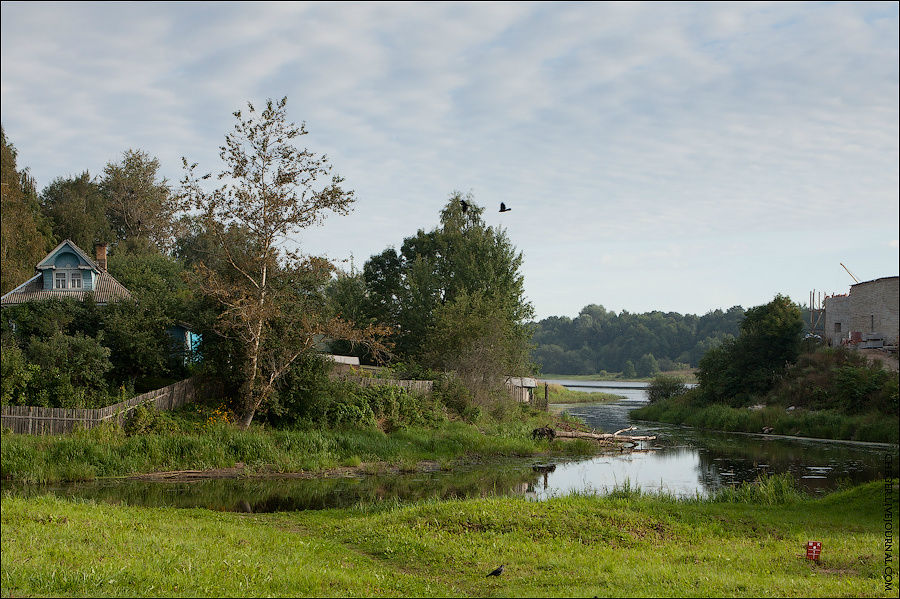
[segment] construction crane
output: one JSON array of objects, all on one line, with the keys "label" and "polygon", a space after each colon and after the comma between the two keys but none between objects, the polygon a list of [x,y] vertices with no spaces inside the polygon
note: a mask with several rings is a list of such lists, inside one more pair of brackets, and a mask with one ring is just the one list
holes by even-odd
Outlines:
[{"label": "construction crane", "polygon": [[857,284],[860,282],[853,274],[843,263],[839,263],[844,269],[853,279]]}]

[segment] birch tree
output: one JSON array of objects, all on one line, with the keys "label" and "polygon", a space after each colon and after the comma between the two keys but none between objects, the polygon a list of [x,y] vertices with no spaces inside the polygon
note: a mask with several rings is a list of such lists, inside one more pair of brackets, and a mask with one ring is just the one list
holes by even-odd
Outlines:
[{"label": "birch tree", "polygon": [[[288,240],[293,241],[302,229],[321,223],[329,213],[348,215],[355,200],[354,193],[342,187],[343,179],[335,173],[327,158],[295,145],[307,132],[304,123],[298,126],[286,120],[286,97],[278,101],[268,100],[261,111],[248,102],[247,110],[233,112],[236,122],[219,153],[225,168],[217,174],[218,186],[207,192],[204,181],[213,178],[208,174],[198,177],[195,164],[184,159],[183,197],[189,206],[201,214],[207,231],[219,238],[218,256],[212,267],[200,263],[198,269],[206,293],[214,297],[222,307],[217,330],[240,341],[245,350],[239,416],[241,426],[249,426],[257,410],[274,394],[278,380],[302,353],[310,349],[318,337],[327,336],[364,340],[365,334],[344,321],[328,317],[323,308],[302,295],[297,280],[323,279],[332,267],[326,259],[302,256],[283,247]],[[237,229],[243,242],[233,245]]]}]

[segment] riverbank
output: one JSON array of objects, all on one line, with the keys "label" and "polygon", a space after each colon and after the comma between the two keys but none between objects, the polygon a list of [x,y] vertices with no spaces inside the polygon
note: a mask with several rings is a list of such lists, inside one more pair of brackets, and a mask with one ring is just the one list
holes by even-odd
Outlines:
[{"label": "riverbank", "polygon": [[780,406],[763,406],[756,408],[735,408],[718,404],[702,406],[691,403],[690,397],[684,395],[661,401],[633,410],[630,415],[635,419],[685,425],[705,429],[729,432],[764,433],[800,437],[898,444],[900,440],[900,416],[877,413],[854,415],[843,414],[834,410],[809,410],[800,408],[789,410]]},{"label": "riverbank", "polygon": [[599,374],[583,375],[555,374],[542,374],[539,378],[543,380],[545,379],[552,382],[554,380],[570,380],[592,382],[638,382],[642,383],[651,382],[656,376],[663,375],[679,377],[685,384],[694,384],[698,382],[696,376],[696,369],[681,370],[661,372],[649,377],[637,378],[623,378],[622,373],[611,373],[605,371]]},{"label": "riverbank", "polygon": [[571,426],[546,413],[523,413],[519,417],[496,421],[485,420],[477,425],[458,421],[447,421],[433,428],[409,427],[386,433],[377,428],[324,429],[320,428],[281,430],[258,427],[242,430],[228,423],[216,422],[202,426],[154,434],[146,433],[129,436],[117,427],[102,427],[60,436],[3,435],[0,462],[0,475],[3,479],[32,483],[68,482],[176,471],[240,471],[241,475],[267,476],[294,473],[325,475],[343,467],[366,473],[394,470],[409,472],[431,468],[449,468],[457,461],[476,458],[551,455],[589,455],[603,451],[597,444],[584,441],[549,441],[532,439],[531,430],[540,426]]},{"label": "riverbank", "polygon": [[[560,384],[556,384],[551,382],[547,382],[548,396],[548,404],[564,404],[587,403],[610,402],[625,398],[625,396],[613,393],[603,392],[589,392],[570,389]],[[539,385],[535,392],[538,395],[543,392],[543,385]]]},{"label": "riverbank", "polygon": [[[515,497],[397,504],[389,501],[365,508],[262,514],[221,513],[198,509],[144,508],[37,497],[28,499],[6,495],[2,502],[2,595],[7,596],[514,596],[896,596],[896,580],[885,589],[884,566],[899,569],[895,550],[884,564],[884,531],[885,497],[896,522],[897,486],[872,483],[815,500],[797,497],[790,482],[776,478],[757,488],[720,493],[715,499],[678,501],[665,497],[647,496],[626,487],[607,497],[567,496],[540,502]],[[807,540],[823,542],[820,563],[804,559]],[[505,569],[499,578],[485,575],[503,563]]]}]

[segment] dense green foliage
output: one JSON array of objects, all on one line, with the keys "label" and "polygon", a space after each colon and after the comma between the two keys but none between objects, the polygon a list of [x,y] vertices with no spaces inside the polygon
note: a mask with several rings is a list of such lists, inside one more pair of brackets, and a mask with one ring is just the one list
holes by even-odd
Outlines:
[{"label": "dense green foliage", "polygon": [[879,362],[868,362],[864,355],[844,347],[834,348],[821,348],[811,353],[802,354],[779,381],[766,397],[766,404],[811,409],[827,409],[850,415],[864,414],[872,412],[895,416],[900,408],[898,397],[898,373],[885,370]]},{"label": "dense green foliage", "polygon": [[648,400],[651,404],[663,400],[670,399],[686,392],[687,388],[682,379],[676,376],[660,374],[652,380],[647,389]]},{"label": "dense green foliage", "polygon": [[898,379],[895,373],[886,371],[880,362],[868,363],[866,356],[846,348],[814,347],[801,354],[803,327],[800,310],[785,297],[777,296],[771,303],[750,309],[742,323],[740,336],[709,351],[701,360],[697,387],[687,391],[678,391],[659,379],[651,385],[651,405],[631,412],[634,417],[726,431],[763,432],[814,437],[897,443],[898,439]]},{"label": "dense green foliage", "polygon": [[[421,230],[404,240],[399,251],[391,247],[368,259],[361,273],[342,274],[329,288],[329,298],[337,312],[353,316],[359,322],[376,323],[393,332],[391,339],[395,359],[425,370],[453,372],[471,392],[470,400],[479,406],[495,408],[505,395],[503,384],[505,377],[529,374],[533,369],[529,354],[530,331],[525,322],[534,312],[524,295],[521,271],[522,255],[514,247],[503,229],[487,226],[482,216],[484,211],[472,198],[455,192],[441,211],[440,226],[428,232]],[[344,344],[334,344],[334,352],[358,354],[363,360],[372,358],[363,350],[357,350]]]},{"label": "dense green foliage", "polygon": [[797,358],[800,352],[803,326],[800,309],[786,297],[779,295],[771,302],[748,310],[740,326],[739,338],[729,340],[707,352],[700,361],[698,377],[701,393],[707,403],[726,403],[733,406],[751,405],[755,398],[770,391],[784,372]]},{"label": "dense green foliage", "polygon": [[52,249],[54,242],[50,224],[41,210],[34,181],[27,169],[17,167],[17,152],[13,144],[7,140],[4,130],[0,127],[0,183],[2,190],[0,196],[2,219],[0,230],[0,293],[5,294],[34,276],[34,266]]},{"label": "dense green foliage", "polygon": [[[885,589],[884,567],[899,568],[895,551],[884,562],[884,514],[898,512],[896,484],[886,506],[883,482],[872,483],[816,499],[798,497],[781,478],[737,488],[706,500],[675,500],[625,488],[607,497],[569,496],[543,501],[502,497],[398,505],[387,500],[372,507],[268,514],[235,514],[196,509],[146,508],[43,497],[3,497],[2,552],[16,557],[2,561],[2,593],[11,596],[530,596],[664,596],[896,597],[896,578],[891,589]],[[812,538],[824,542],[820,564],[803,559],[805,543]],[[506,564],[502,577],[484,576],[500,564]]]},{"label": "dense green foliage", "polygon": [[314,354],[306,354],[297,359],[279,385],[277,394],[264,414],[266,421],[280,427],[313,424],[327,427],[376,426],[388,432],[408,426],[418,426],[435,427],[446,420],[442,404],[436,396],[422,396],[408,392],[401,388],[385,385],[377,385],[365,387],[353,382],[328,376],[332,364]]},{"label": "dense green foliage", "polygon": [[726,311],[716,310],[700,316],[658,312],[635,314],[624,311],[618,314],[598,305],[589,305],[582,309],[576,318],[550,317],[533,324],[535,348],[531,356],[541,367],[543,372],[559,374],[592,374],[604,371],[621,372],[627,378],[654,376],[659,370],[667,371],[697,365],[700,359],[709,349],[737,335],[745,311],[738,305]]},{"label": "dense green foliage", "polygon": [[182,267],[171,258],[156,253],[126,254],[121,252],[109,261],[110,272],[130,286],[133,296],[101,308],[89,299],[85,301],[51,299],[3,308],[2,331],[3,404],[90,408],[102,407],[121,400],[123,392],[141,392],[162,386],[187,375],[187,361],[183,349],[168,332],[170,328],[191,318],[193,308],[182,278]]}]

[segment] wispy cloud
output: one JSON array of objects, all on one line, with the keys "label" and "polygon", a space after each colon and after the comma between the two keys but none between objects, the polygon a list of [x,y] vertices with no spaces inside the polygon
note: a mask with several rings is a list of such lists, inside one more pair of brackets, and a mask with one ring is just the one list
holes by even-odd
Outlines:
[{"label": "wispy cloud", "polygon": [[[288,95],[291,118],[309,123],[308,147],[327,153],[361,198],[354,214],[302,235],[305,248],[361,260],[421,228],[435,225],[440,206],[452,189],[473,190],[477,201],[493,206],[503,200],[515,208],[502,219],[491,209],[488,219],[505,225],[526,256],[526,282],[540,314],[571,312],[592,301],[637,310],[664,299],[639,290],[662,271],[691,274],[696,286],[668,307],[700,311],[714,301],[751,304],[799,285],[816,286],[829,270],[810,270],[807,278],[746,275],[747,285],[722,292],[715,282],[731,269],[757,272],[753,256],[767,242],[790,256],[804,253],[810,240],[874,235],[896,240],[898,216],[898,103],[898,11],[896,3],[749,4],[481,3],[248,3],[122,4],[13,2],[2,4],[2,123],[39,182],[89,169],[95,173],[130,146],[158,155],[170,180],[178,180],[181,155],[216,169],[218,145],[232,124],[231,112],[247,102]],[[572,279],[616,273],[615,287],[576,283],[564,293],[556,292],[564,266]],[[880,277],[897,270],[897,256],[866,257]],[[821,244],[818,260],[831,263],[830,248]]]}]

